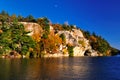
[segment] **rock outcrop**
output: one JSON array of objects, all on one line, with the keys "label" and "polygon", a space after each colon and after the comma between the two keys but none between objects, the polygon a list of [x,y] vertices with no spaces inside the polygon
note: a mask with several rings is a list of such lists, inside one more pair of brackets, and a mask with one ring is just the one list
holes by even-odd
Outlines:
[{"label": "rock outcrop", "polygon": [[58,34],[61,35],[59,34],[64,34],[66,38],[66,44],[70,44],[74,46],[73,52],[73,56],[85,56],[85,52],[88,50],[92,52],[86,54],[89,54],[89,56],[97,56],[97,52],[95,52],[95,50],[93,55],[93,51],[89,43],[89,40],[88,40],[84,37],[82,32],[78,29],[73,29],[70,31],[59,31]]},{"label": "rock outcrop", "polygon": [[40,25],[36,23],[28,22],[19,22],[24,25],[26,31],[29,31],[31,33],[28,33],[28,35],[33,37],[36,41],[37,42],[39,42],[41,38],[43,30],[42,29]]},{"label": "rock outcrop", "polygon": [[[82,31],[79,29],[75,29],[77,28],[73,29],[70,31],[62,30],[57,32],[56,34],[59,35],[64,34],[66,38],[66,44],[70,44],[74,47],[73,50],[73,56],[85,56],[86,53],[88,56],[98,56],[97,51],[93,50],[92,49],[89,43],[89,39],[88,41],[83,35]],[[39,24],[35,23],[27,22],[19,22],[21,23],[25,26],[25,30],[27,31],[31,31],[30,32],[28,35],[32,36],[37,35],[39,35],[39,38],[41,38],[43,30],[42,29]],[[67,51],[65,53],[65,49],[66,51],[67,49],[67,45],[62,45],[62,43],[59,47],[59,53],[53,54],[48,54],[44,56],[49,57],[54,57],[65,56],[69,56]],[[51,25],[50,27],[50,32],[54,32],[55,31],[53,27]],[[90,52],[87,52],[88,51]]]},{"label": "rock outcrop", "polygon": [[41,34],[42,33],[42,29],[39,24],[30,22],[19,22],[24,25],[26,31],[30,31],[31,32],[27,35],[33,36],[31,35],[37,34]]}]

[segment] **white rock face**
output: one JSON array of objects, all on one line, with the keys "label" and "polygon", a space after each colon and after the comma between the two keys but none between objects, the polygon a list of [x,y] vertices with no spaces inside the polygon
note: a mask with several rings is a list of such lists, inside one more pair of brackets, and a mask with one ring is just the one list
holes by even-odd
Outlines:
[{"label": "white rock face", "polygon": [[66,43],[72,43],[70,44],[77,42],[79,38],[84,38],[84,37],[81,31],[76,29],[71,30],[73,31],[59,31],[58,34],[60,34],[64,33],[64,34],[66,37]]},{"label": "white rock face", "polygon": [[50,31],[53,31],[54,30],[52,26],[50,26]]},{"label": "white rock face", "polygon": [[73,52],[74,56],[84,56],[84,54],[85,50],[81,47],[76,47],[73,49],[74,53]]},{"label": "white rock face", "polygon": [[84,37],[82,32],[80,30],[74,29],[73,29],[71,33],[73,34],[71,35],[77,38],[81,38]]},{"label": "white rock face", "polygon": [[[66,44],[68,44],[68,43],[74,46],[73,53],[74,51],[73,55],[74,53],[74,56],[84,56],[84,52],[85,54],[86,50],[90,50],[91,48],[90,43],[89,45],[89,40],[88,40],[84,37],[82,32],[81,31],[77,29],[73,29],[72,31],[59,31],[58,34],[61,35],[59,34],[64,34],[66,38]],[[81,43],[78,42],[81,41]],[[93,54],[92,53],[92,55],[93,55]],[[95,54],[94,53],[94,55],[95,55]]]},{"label": "white rock face", "polygon": [[[76,56],[84,56],[85,52],[88,50],[91,52],[87,54],[89,54],[89,56],[98,56],[98,53],[94,50],[92,48],[90,44],[89,45],[89,40],[86,39],[83,34],[81,30],[79,29],[73,29],[70,31],[64,31],[66,30],[62,31],[58,31],[59,36],[60,34],[64,34],[66,38],[66,44],[70,44],[74,46],[73,51],[73,55]],[[61,45],[59,50],[63,51],[61,50],[64,49],[62,45]],[[51,27],[53,26],[50,26],[50,30],[55,30]],[[83,42],[80,44],[79,41]]]},{"label": "white rock face", "polygon": [[93,50],[91,54],[91,56],[98,56],[97,52]]},{"label": "white rock face", "polygon": [[42,29],[39,24],[30,22],[19,22],[24,25],[26,31],[30,31],[31,32],[27,35],[33,36],[31,35],[38,34],[42,33]]},{"label": "white rock face", "polygon": [[[98,56],[97,52],[93,50],[92,49],[89,43],[89,39],[88,41],[83,35],[82,31],[81,31],[78,29],[73,29],[70,31],[58,31],[57,35],[58,33],[58,35],[63,34],[65,35],[66,39],[66,44],[70,44],[74,46],[73,51],[74,56],[84,56],[85,53],[88,49],[90,52],[91,53],[87,53],[91,56]],[[25,26],[25,30],[27,31],[31,31],[28,35],[32,36],[36,34],[38,35],[38,33],[40,37],[41,36],[43,31],[42,30],[42,29],[39,24],[35,23],[27,22],[19,22],[21,23]],[[51,54],[45,56],[52,57],[67,56],[69,56],[69,54],[63,55],[62,52],[64,48],[65,50],[65,47],[63,47],[67,45],[64,45],[61,44],[59,49],[61,53]],[[53,32],[54,32],[54,29],[51,25],[50,27],[50,31]],[[81,43],[78,42],[81,41]],[[67,50],[67,47],[66,48]]]}]

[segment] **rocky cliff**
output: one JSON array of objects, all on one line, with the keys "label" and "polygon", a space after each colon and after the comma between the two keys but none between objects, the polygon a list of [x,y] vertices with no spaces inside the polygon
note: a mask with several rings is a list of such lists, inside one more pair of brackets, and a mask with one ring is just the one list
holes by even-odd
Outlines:
[{"label": "rocky cliff", "polygon": [[[68,23],[62,24],[53,24],[50,20],[45,17],[41,18],[35,18],[31,15],[26,17],[22,16],[11,16],[8,14],[7,13],[3,14],[0,13],[0,55],[4,55],[4,56],[8,55],[9,56],[11,52],[14,53],[16,53],[22,56],[25,55],[23,56],[27,55],[29,57],[40,57],[44,56],[48,57],[71,56],[106,56],[117,55],[120,51],[120,50],[117,49],[112,47],[112,46],[108,43],[109,42],[99,35],[97,35],[94,33],[90,33],[89,31],[85,31],[81,29],[77,25],[77,27],[73,25],[69,25]],[[21,25],[22,24],[24,25]]]},{"label": "rocky cliff", "polygon": [[31,32],[27,34],[30,36],[32,36],[35,40],[39,40],[37,41],[38,43],[41,38],[43,30],[42,29],[40,25],[36,23],[28,22],[20,22],[20,24],[23,24],[25,28],[26,31],[30,31]]},{"label": "rocky cliff", "polygon": [[[89,43],[89,40],[86,39],[83,35],[83,34],[80,29],[73,29],[70,31],[59,31],[58,34],[61,35],[59,34],[64,34],[66,38],[66,44],[70,44],[74,47],[73,50],[73,56],[85,56],[85,54],[90,55],[88,56],[98,56],[97,52],[93,50],[92,49]],[[86,52],[89,51],[89,53]],[[94,52],[94,55],[93,54]]]},{"label": "rocky cliff", "polygon": [[[61,30],[59,31],[58,29],[57,33],[53,33],[56,35],[59,35],[64,34],[65,36],[65,42],[66,40],[65,44],[59,44],[59,47],[57,52],[53,54],[49,54],[49,53],[43,56],[50,57],[54,57],[65,56],[69,56],[68,50],[68,46],[67,45],[69,44],[73,46],[73,56],[86,56],[84,55],[93,56],[98,56],[97,52],[96,51],[92,49],[91,45],[89,44],[89,40],[86,39],[83,34],[81,30],[79,29],[73,28],[75,29],[73,29],[69,31],[65,30]],[[36,35],[40,35],[38,36],[40,39],[43,33],[43,31],[40,25],[36,23],[25,22],[21,22],[24,26],[26,31],[30,31],[31,32],[27,35],[33,36],[34,37]],[[52,32],[50,33],[55,32],[55,30],[51,25],[50,28],[50,32]]]}]

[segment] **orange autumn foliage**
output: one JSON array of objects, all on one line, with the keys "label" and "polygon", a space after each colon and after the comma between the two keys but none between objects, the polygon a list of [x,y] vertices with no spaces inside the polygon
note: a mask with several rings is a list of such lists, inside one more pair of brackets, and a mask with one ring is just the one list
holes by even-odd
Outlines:
[{"label": "orange autumn foliage", "polygon": [[3,33],[2,29],[1,31],[0,29],[0,34]]},{"label": "orange autumn foliage", "polygon": [[39,33],[35,33],[32,35],[33,39],[37,42],[40,42],[41,36]]},{"label": "orange autumn foliage", "polygon": [[58,51],[59,47],[62,42],[62,40],[59,36],[54,34],[54,33],[51,32],[48,36],[48,38],[46,39],[44,39],[44,47],[48,53],[49,52],[54,53]]}]

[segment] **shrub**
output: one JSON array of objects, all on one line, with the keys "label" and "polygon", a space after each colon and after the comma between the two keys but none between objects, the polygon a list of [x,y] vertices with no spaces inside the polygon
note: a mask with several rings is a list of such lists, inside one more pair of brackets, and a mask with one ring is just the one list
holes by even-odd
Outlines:
[{"label": "shrub", "polygon": [[73,51],[74,53],[73,49],[74,47],[72,46],[68,46],[68,52],[70,57],[73,57],[74,56]]}]

